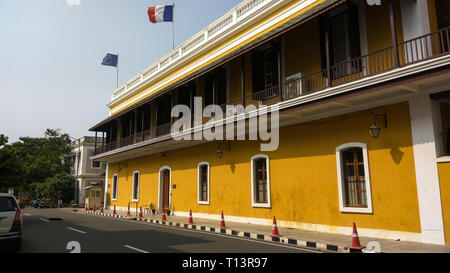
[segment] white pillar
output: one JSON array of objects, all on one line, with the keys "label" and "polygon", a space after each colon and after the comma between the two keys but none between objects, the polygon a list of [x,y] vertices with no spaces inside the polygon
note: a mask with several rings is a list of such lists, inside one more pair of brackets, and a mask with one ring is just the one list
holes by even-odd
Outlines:
[{"label": "white pillar", "polygon": [[104,195],[104,199],[103,206],[105,210],[106,208],[107,195],[108,185],[108,177],[109,167],[109,163],[106,163],[105,177],[105,181],[104,185],[105,184]]},{"label": "white pillar", "polygon": [[442,215],[441,200],[437,165],[436,160],[435,130],[433,124],[433,116],[431,102],[428,94],[424,94],[410,99],[409,103],[414,154],[416,178],[422,238],[423,242],[439,244],[445,244],[443,219]]}]

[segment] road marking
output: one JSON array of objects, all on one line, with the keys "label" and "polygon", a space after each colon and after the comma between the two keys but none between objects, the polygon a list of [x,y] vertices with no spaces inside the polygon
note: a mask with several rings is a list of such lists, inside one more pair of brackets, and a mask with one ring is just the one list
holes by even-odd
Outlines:
[{"label": "road marking", "polygon": [[83,231],[82,231],[69,227],[66,228],[74,231],[77,232],[84,234],[88,233]]},{"label": "road marking", "polygon": [[24,213],[24,216],[32,216],[30,214],[26,213]]},{"label": "road marking", "polygon": [[143,253],[151,253],[137,248],[132,247],[128,245],[124,245],[124,247],[137,251]]},{"label": "road marking", "polygon": [[49,223],[50,221],[46,219],[41,218],[39,219],[45,222]]},{"label": "road marking", "polygon": [[[125,222],[130,223],[145,225],[148,225],[156,227],[163,229],[163,228],[167,228],[180,231],[184,231],[202,233],[206,235],[210,235],[223,237],[231,239],[247,241],[262,244],[263,244],[285,248],[286,248],[315,253],[324,253],[324,251],[323,251],[308,249],[298,246],[299,247],[279,244],[266,241],[261,241],[257,240],[238,237],[223,235],[221,234],[202,231],[196,230],[185,229],[174,227],[161,225],[157,224],[153,224],[148,222],[135,222],[123,219],[117,218],[107,218],[97,215],[86,215],[111,220],[116,220]],[[67,211],[74,214],[80,214],[76,212],[75,212]]]}]

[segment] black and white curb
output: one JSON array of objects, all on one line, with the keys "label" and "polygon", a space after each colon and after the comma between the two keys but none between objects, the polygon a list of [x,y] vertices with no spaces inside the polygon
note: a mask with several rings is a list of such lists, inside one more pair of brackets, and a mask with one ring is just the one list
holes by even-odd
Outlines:
[{"label": "black and white curb", "polygon": [[193,225],[180,223],[176,223],[168,221],[157,220],[144,218],[139,218],[128,216],[109,214],[97,212],[89,211],[82,211],[82,213],[109,217],[116,218],[125,218],[130,220],[134,220],[156,224],[169,226],[193,230],[203,231],[210,232],[239,237],[272,242],[282,243],[287,245],[296,246],[309,249],[313,249],[321,251],[333,252],[338,253],[349,253],[348,247],[345,247],[336,245],[317,242],[294,239],[280,236],[281,237],[273,237],[269,235],[253,233],[247,232],[237,231],[230,229],[217,228],[199,225]]}]

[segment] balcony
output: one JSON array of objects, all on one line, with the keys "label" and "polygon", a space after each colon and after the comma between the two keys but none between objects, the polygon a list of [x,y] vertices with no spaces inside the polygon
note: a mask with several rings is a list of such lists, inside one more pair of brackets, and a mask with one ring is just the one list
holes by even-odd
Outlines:
[{"label": "balcony", "polygon": [[[378,75],[382,75],[388,72],[407,67],[423,62],[441,57],[448,54],[450,50],[450,45],[449,28],[445,28],[429,34],[396,44],[396,46],[388,47],[357,58],[342,62],[336,64],[309,74],[303,75],[296,79],[289,80],[262,90],[247,94],[221,104],[220,106],[226,115],[226,105],[242,105],[246,107],[250,105],[266,105],[268,106],[309,96],[316,93],[325,91],[340,86]],[[107,152],[145,142],[170,135],[171,126],[172,122],[156,125],[155,130],[148,129],[135,134],[126,132],[126,135],[115,140],[108,141],[108,136],[106,142],[96,149],[96,155],[102,154]],[[165,108],[170,106],[169,101],[163,106]],[[155,118],[152,122],[156,123]]]}]

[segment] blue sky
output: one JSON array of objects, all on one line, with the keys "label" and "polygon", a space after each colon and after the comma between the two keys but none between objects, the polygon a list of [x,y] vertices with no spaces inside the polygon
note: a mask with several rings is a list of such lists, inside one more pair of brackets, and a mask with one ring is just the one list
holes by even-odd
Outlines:
[{"label": "blue sky", "polygon": [[[149,6],[175,3],[175,42],[176,46],[194,35],[238,4],[242,0],[178,0],[172,1],[150,0],[0,0],[0,133],[9,136],[10,142],[17,141],[20,136],[38,137],[43,135],[46,128],[58,128],[74,137],[89,135],[88,128],[107,117],[108,111],[106,104],[110,101],[112,91],[116,86],[116,68],[100,65],[106,53],[119,53],[119,86],[127,81],[170,51],[172,47],[172,23],[153,24],[149,22],[147,10]],[[81,5],[69,5],[68,2],[77,2]]]}]

